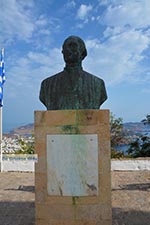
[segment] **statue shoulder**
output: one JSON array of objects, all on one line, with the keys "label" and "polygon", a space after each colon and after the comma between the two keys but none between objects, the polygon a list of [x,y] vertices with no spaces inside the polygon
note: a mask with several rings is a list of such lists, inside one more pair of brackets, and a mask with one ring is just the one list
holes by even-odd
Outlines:
[{"label": "statue shoulder", "polygon": [[45,85],[44,86],[51,83],[55,82],[55,80],[60,79],[62,77],[63,73],[63,72],[63,71],[56,74],[46,78],[42,81],[41,85]]},{"label": "statue shoulder", "polygon": [[90,79],[94,81],[99,83],[100,84],[104,84],[103,78],[102,80],[100,77],[99,77],[88,72],[84,71],[83,70],[84,76],[85,76]]},{"label": "statue shoulder", "polygon": [[94,86],[94,88],[96,95],[99,99],[100,105],[107,99],[107,94],[105,86],[104,80],[96,76],[85,71],[84,70],[84,75],[86,79],[91,86]]}]

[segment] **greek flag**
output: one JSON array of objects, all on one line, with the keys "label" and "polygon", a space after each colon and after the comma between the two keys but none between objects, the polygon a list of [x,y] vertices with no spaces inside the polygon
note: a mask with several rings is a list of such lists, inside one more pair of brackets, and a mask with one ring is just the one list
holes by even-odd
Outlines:
[{"label": "greek flag", "polygon": [[0,107],[4,106],[3,105],[3,85],[5,81],[5,77],[4,62],[4,48],[2,48],[1,53],[0,69]]}]

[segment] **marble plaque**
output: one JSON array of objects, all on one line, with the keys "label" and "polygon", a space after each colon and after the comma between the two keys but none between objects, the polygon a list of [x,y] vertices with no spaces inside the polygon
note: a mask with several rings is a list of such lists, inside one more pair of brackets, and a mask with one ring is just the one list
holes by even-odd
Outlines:
[{"label": "marble plaque", "polygon": [[48,195],[67,196],[93,196],[98,195],[98,138],[97,134],[79,134],[63,135],[47,135],[47,174],[48,178],[47,181]]}]

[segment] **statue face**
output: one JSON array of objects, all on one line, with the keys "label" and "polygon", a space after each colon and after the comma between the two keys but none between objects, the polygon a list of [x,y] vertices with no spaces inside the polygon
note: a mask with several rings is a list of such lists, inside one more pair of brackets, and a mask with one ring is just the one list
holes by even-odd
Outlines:
[{"label": "statue face", "polygon": [[76,40],[72,39],[71,39],[69,40],[68,40],[64,47],[62,52],[63,52],[65,62],[68,64],[73,66],[74,65],[80,63],[82,61],[82,57],[79,44]]}]

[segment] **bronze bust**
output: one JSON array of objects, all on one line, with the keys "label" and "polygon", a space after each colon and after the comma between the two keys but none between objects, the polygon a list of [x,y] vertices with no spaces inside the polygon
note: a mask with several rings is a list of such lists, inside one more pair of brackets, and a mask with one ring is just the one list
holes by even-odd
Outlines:
[{"label": "bronze bust", "polygon": [[47,110],[55,110],[76,109],[99,109],[102,104],[107,98],[107,96],[104,81],[101,79],[87,72],[82,69],[82,61],[87,55],[87,51],[83,40],[76,36],[69,36],[64,42],[62,49],[62,51],[66,65],[63,71],[57,74],[47,78],[41,82],[40,101],[46,106]]}]

